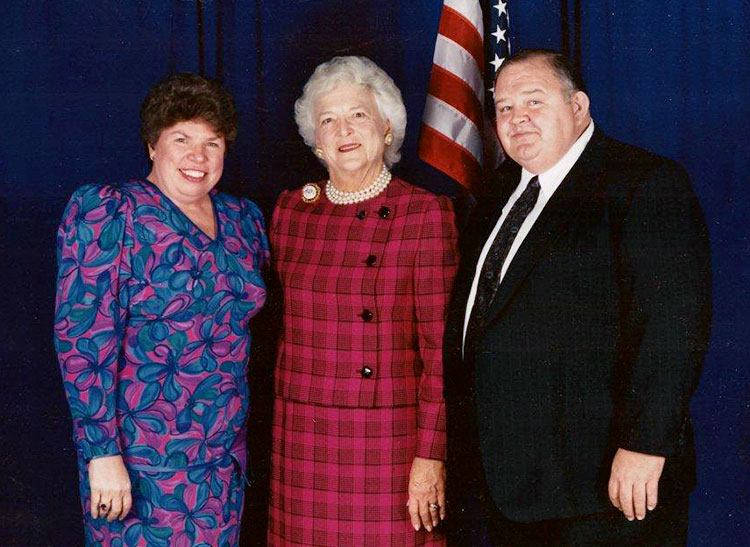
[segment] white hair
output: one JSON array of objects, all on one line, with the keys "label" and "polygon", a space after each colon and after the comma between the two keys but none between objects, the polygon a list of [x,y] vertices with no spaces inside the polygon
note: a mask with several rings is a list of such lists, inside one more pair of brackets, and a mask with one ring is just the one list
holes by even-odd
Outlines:
[{"label": "white hair", "polygon": [[304,86],[302,95],[295,103],[295,119],[300,134],[308,146],[315,148],[315,136],[314,105],[320,95],[331,90],[339,83],[355,84],[365,86],[373,95],[379,114],[383,121],[389,122],[393,140],[392,145],[384,147],[384,162],[389,168],[400,160],[400,149],[404,141],[406,125],[406,111],[400,91],[389,75],[368,58],[361,56],[338,56],[317,66],[313,74]]}]

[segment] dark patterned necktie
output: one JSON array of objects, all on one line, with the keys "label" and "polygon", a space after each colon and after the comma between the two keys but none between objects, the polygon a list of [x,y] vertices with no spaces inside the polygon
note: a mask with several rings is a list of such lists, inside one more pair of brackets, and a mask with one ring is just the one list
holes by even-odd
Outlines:
[{"label": "dark patterned necktie", "polygon": [[483,265],[479,279],[474,304],[466,331],[465,345],[467,349],[473,346],[476,336],[484,325],[487,313],[499,287],[501,271],[505,260],[516,236],[526,218],[536,204],[540,189],[538,177],[534,176],[529,182],[525,190],[514,204],[499,230],[490,248]]}]

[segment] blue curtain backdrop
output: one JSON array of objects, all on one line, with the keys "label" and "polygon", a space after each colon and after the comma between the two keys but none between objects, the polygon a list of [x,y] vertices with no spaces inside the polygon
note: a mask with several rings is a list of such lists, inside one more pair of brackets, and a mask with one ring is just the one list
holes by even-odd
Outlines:
[{"label": "blue curtain backdrop", "polygon": [[[235,96],[241,115],[240,135],[225,168],[224,189],[254,198],[268,213],[278,192],[325,174],[297,136],[292,105],[315,65],[337,54],[362,54],[373,58],[393,76],[404,95],[410,121],[398,175],[437,192],[456,194],[454,184],[416,158],[416,144],[442,2],[435,0],[324,1],[112,0],[50,2],[4,1],[0,7],[0,275],[2,324],[0,407],[0,545],[81,546],[82,538],[69,417],[51,343],[55,230],[67,198],[78,185],[94,181],[119,181],[146,174],[147,161],[137,137],[139,104],[150,86],[172,71],[193,71],[221,79]],[[692,498],[690,545],[742,546],[750,534],[747,511],[750,504],[750,389],[749,354],[748,234],[750,147],[744,137],[750,121],[750,36],[746,30],[750,7],[744,0],[648,1],[510,0],[512,48],[545,47],[567,51],[577,60],[587,81],[596,124],[610,135],[674,158],[688,168],[710,225],[713,253],[715,309],[711,347],[697,395],[693,400],[699,461],[698,487]],[[244,541],[246,545],[263,544],[270,364],[273,352],[259,335],[253,374],[254,450],[257,484],[248,494]]]}]

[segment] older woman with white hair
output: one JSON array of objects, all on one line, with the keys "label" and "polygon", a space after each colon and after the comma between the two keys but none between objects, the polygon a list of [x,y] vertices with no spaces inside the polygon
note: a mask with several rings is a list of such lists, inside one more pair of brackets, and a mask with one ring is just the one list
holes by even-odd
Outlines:
[{"label": "older woman with white hair", "polygon": [[444,545],[444,539],[435,528],[445,516],[445,471],[446,441],[443,391],[442,338],[447,304],[457,264],[456,233],[451,202],[392,176],[389,169],[399,160],[406,127],[406,112],[400,93],[390,77],[372,61],[363,57],[337,57],[317,67],[295,105],[296,120],[303,139],[327,168],[330,179],[285,192],[278,199],[271,225],[271,243],[284,294],[283,331],[276,370],[268,541],[272,545]]}]

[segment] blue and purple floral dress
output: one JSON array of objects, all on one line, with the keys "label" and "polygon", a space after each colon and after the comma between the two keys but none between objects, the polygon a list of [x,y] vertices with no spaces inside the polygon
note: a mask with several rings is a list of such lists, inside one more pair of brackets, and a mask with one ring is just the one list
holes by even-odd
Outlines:
[{"label": "blue and purple floral dress", "polygon": [[[55,343],[71,413],[78,454],[81,497],[84,511],[86,545],[153,546],[237,545],[243,504],[246,457],[245,425],[249,409],[247,371],[250,348],[249,320],[264,305],[266,293],[260,271],[270,256],[261,212],[252,202],[211,191],[218,235],[213,240],[199,229],[156,187],[148,181],[134,181],[121,185],[87,185],[75,191],[66,209],[58,234],[58,268],[55,325]],[[111,523],[90,517],[87,466],[89,459],[121,453],[132,481],[133,508],[125,520]]]}]

